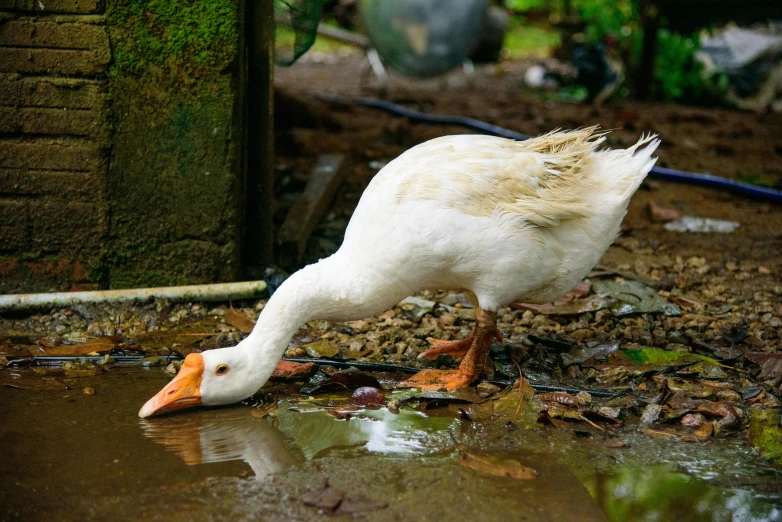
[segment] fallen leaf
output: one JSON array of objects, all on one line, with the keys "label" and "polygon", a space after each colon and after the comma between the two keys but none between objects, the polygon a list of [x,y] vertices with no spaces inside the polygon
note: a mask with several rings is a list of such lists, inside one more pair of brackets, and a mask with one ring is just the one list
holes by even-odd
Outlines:
[{"label": "fallen leaf", "polygon": [[0,374],[0,385],[4,386],[17,388],[26,390],[43,391],[63,391],[68,389],[67,385],[55,378],[39,377],[35,377],[13,372],[8,373],[4,372]]},{"label": "fallen leaf", "polygon": [[459,450],[459,464],[464,467],[471,469],[480,473],[496,476],[511,478],[522,480],[530,480],[536,478],[538,474],[534,469],[524,466],[517,461],[512,459],[503,459],[492,455],[478,456],[463,450]]},{"label": "fallen leaf", "polygon": [[704,442],[709,439],[713,435],[714,431],[714,426],[712,422],[705,422],[692,433],[699,441]]},{"label": "fallen leaf", "polygon": [[546,315],[576,315],[596,311],[607,308],[611,305],[611,301],[600,296],[595,295],[585,299],[576,299],[563,305],[545,304],[541,305],[526,303],[512,303],[510,306],[515,309],[529,310]]},{"label": "fallen leaf", "polygon": [[692,411],[696,413],[706,414],[717,417],[724,417],[729,416],[739,417],[740,415],[735,407],[728,403],[723,401],[716,402],[705,400],[697,401]]},{"label": "fallen leaf", "polygon": [[232,307],[230,307],[225,313],[223,317],[225,323],[235,328],[241,332],[247,334],[251,333],[255,326],[255,322],[246,315]]},{"label": "fallen leaf", "polygon": [[307,344],[302,347],[310,357],[316,358],[325,357],[332,357],[339,353],[339,346],[330,342],[326,339],[322,339],[315,342]]},{"label": "fallen leaf", "polygon": [[325,484],[322,488],[314,488],[304,490],[301,495],[301,499],[304,504],[316,507],[327,515],[350,515],[363,512],[381,509],[388,507],[387,502],[373,500],[359,493],[347,493],[337,488]]},{"label": "fallen leaf", "polygon": [[15,345],[5,344],[0,344],[0,356],[23,357],[30,357],[31,353],[27,347]]},{"label": "fallen leaf", "polygon": [[661,312],[669,316],[681,316],[681,309],[675,304],[669,302],[662,297],[653,289],[639,281],[631,280],[622,280],[618,281],[603,279],[597,279],[592,282],[595,293],[603,297],[610,297],[612,302],[608,308],[616,315],[621,316],[631,314]]},{"label": "fallen leaf", "polygon": [[328,391],[339,391],[353,389],[367,386],[371,387],[380,388],[380,383],[376,378],[355,368],[351,368],[328,375],[319,374],[314,377],[307,386],[302,387],[300,392],[305,394],[322,393]]},{"label": "fallen leaf", "polygon": [[645,434],[656,438],[671,439],[681,442],[694,442],[698,439],[688,434],[683,434],[670,429],[662,429],[642,428],[638,430]]},{"label": "fallen leaf", "polygon": [[181,356],[184,358],[191,353],[200,353],[204,351],[204,349],[194,344],[178,344],[174,346],[171,346],[170,351]]},{"label": "fallen leaf", "polygon": [[211,330],[191,329],[181,330],[157,331],[141,335],[135,338],[134,342],[139,345],[149,348],[168,348],[175,350],[175,345],[189,345],[193,343],[207,338],[213,336],[219,335],[220,332],[216,332]]},{"label": "fallen leaf", "polygon": [[83,343],[68,345],[57,345],[50,347],[41,347],[44,353],[40,355],[53,356],[78,356],[96,353],[96,354],[105,353],[111,351],[117,344],[111,337],[101,337],[99,338],[89,339]]},{"label": "fallen leaf", "polygon": [[[701,308],[702,305],[697,300],[680,295],[670,295],[668,299],[682,308],[686,310],[692,310]],[[705,322],[711,322],[717,320],[715,317],[692,314],[686,314],[684,318],[685,321],[696,320],[702,320]]]},{"label": "fallen leaf", "polygon": [[745,352],[744,356],[750,361],[761,366],[757,379],[776,379],[782,377],[782,353]]},{"label": "fallen leaf", "polygon": [[701,361],[699,362],[678,370],[677,373],[681,375],[696,375],[699,377],[707,379],[723,379],[727,377],[727,373],[719,367],[719,366],[708,361]]},{"label": "fallen leaf", "polygon": [[723,366],[714,359],[702,355],[696,354],[672,351],[654,348],[645,348],[633,350],[620,350],[614,353],[608,361],[615,364],[622,364],[627,362],[637,365],[657,365],[666,366],[692,364],[701,361],[705,361],[717,366]]},{"label": "fallen leaf", "polygon": [[620,346],[619,342],[603,343],[582,349],[578,348],[573,348],[567,353],[560,354],[560,360],[563,366],[569,366],[575,364],[581,364],[591,359],[596,360],[603,360],[612,353],[618,350]]},{"label": "fallen leaf", "polygon": [[554,402],[559,404],[568,405],[577,405],[577,401],[575,397],[570,394],[566,392],[551,392],[539,395],[540,400],[550,402]]},{"label": "fallen leaf", "polygon": [[282,360],[277,365],[271,376],[272,378],[285,379],[303,379],[309,377],[314,371],[317,366],[313,363],[301,363]]}]

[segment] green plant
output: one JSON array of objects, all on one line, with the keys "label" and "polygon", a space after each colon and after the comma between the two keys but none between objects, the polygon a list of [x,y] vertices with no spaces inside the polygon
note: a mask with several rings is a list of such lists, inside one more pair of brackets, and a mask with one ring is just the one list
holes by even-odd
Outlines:
[{"label": "green plant", "polygon": [[[727,86],[727,78],[724,74],[707,75],[702,66],[694,57],[700,46],[698,33],[688,36],[662,29],[659,33],[652,92],[655,97],[668,101],[691,101],[711,103],[720,99]],[[641,22],[641,0],[571,0],[571,8],[579,17],[587,22],[584,34],[587,43],[598,43],[606,36],[613,36],[618,42],[619,53],[625,60],[626,71],[631,74],[640,62],[643,33]],[[563,15],[563,0],[505,0],[505,6],[521,12],[527,9],[538,9],[547,7]]]}]

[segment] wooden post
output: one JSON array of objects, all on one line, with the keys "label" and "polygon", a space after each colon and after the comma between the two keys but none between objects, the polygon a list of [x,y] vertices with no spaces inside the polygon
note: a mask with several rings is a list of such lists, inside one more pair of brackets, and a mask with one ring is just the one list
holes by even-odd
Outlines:
[{"label": "wooden post", "polygon": [[273,92],[274,54],[274,17],[273,0],[245,0],[246,14],[245,23],[247,72],[245,94],[247,102],[246,124],[247,134],[245,218],[243,240],[243,266],[251,268],[263,268],[273,263],[273,232],[274,148]]},{"label": "wooden post", "polygon": [[658,39],[659,23],[659,10],[653,0],[644,0],[641,7],[641,21],[644,33],[643,34],[641,61],[636,79],[636,93],[639,98],[645,99],[651,96]]},{"label": "wooden post", "polygon": [[300,263],[306,247],[307,241],[314,228],[326,213],[340,183],[344,169],[344,156],[340,154],[320,156],[305,190],[290,209],[279,231],[279,261],[282,266],[286,267]]}]

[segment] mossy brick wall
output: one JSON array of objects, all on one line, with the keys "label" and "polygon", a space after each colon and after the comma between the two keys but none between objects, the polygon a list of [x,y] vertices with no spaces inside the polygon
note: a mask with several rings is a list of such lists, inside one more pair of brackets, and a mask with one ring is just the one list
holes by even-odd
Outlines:
[{"label": "mossy brick wall", "polygon": [[239,265],[244,162],[242,34],[242,4],[236,0],[0,0],[0,292],[38,291],[60,289],[181,284],[235,279]]}]

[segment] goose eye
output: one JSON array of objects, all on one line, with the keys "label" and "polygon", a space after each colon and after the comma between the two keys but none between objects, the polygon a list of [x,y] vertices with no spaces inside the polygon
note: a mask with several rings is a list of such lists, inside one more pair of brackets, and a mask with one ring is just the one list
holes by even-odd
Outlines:
[{"label": "goose eye", "polygon": [[224,364],[221,364],[217,366],[216,371],[215,370],[216,375],[225,375],[229,370],[228,366]]}]

